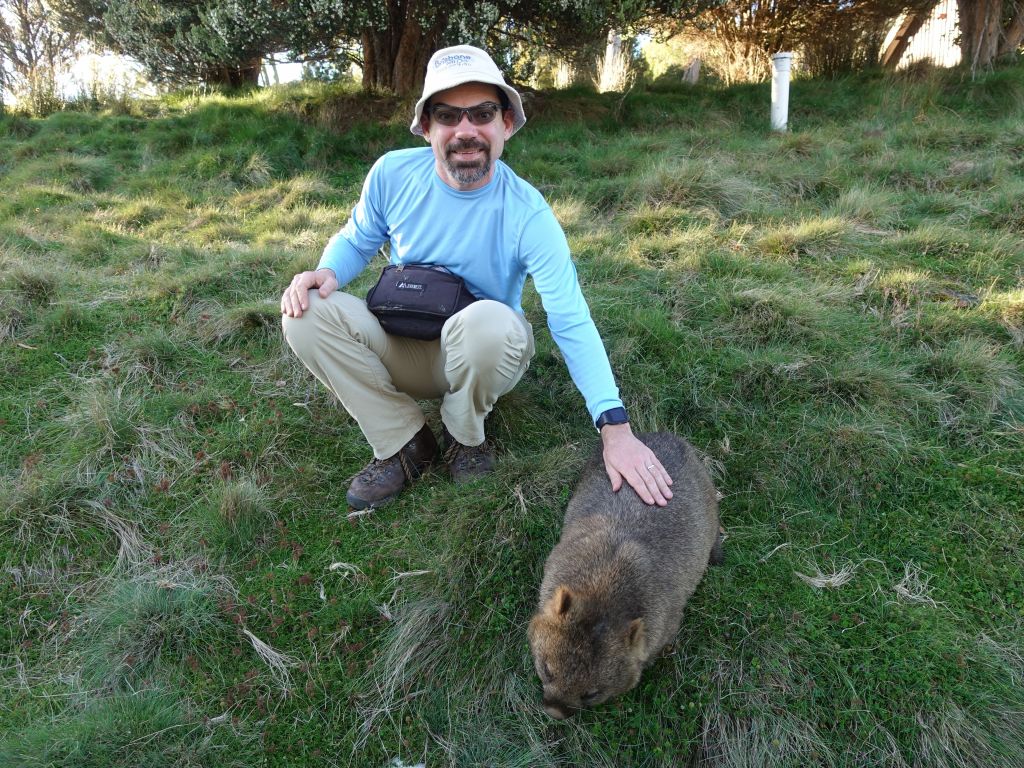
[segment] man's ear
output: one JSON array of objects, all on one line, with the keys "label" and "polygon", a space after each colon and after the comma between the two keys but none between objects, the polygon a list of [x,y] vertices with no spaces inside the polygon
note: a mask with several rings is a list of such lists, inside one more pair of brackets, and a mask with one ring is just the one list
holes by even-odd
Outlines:
[{"label": "man's ear", "polygon": [[420,120],[420,126],[423,133],[425,139],[429,142],[430,118],[425,109],[421,115]]},{"label": "man's ear", "polygon": [[511,107],[508,109],[502,109],[502,115],[504,126],[504,139],[508,140],[512,134],[514,123],[514,115]]}]

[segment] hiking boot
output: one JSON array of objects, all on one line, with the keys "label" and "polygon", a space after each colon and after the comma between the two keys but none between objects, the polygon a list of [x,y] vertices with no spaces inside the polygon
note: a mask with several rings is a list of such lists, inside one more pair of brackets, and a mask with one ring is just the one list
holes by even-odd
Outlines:
[{"label": "hiking boot", "polygon": [[493,448],[485,441],[477,446],[467,446],[460,443],[452,437],[445,427],[443,433],[446,447],[444,453],[444,459],[447,464],[453,480],[456,484],[464,484],[485,476],[493,471],[495,458]]},{"label": "hiking boot", "polygon": [[356,475],[349,488],[346,496],[348,504],[357,509],[379,506],[397,497],[406,486],[421,475],[436,459],[439,451],[438,444],[429,426],[424,425],[419,432],[394,455],[384,460],[375,459]]}]

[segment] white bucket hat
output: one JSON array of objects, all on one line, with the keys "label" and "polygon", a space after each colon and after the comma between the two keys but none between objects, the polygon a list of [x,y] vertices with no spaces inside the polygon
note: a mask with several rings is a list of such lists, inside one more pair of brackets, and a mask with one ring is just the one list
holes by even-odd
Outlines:
[{"label": "white bucket hat", "polygon": [[410,127],[412,133],[420,136],[424,135],[420,124],[423,108],[428,99],[436,93],[468,82],[477,82],[495,85],[507,95],[513,115],[513,134],[526,123],[526,119],[520,95],[506,83],[495,63],[485,51],[469,45],[460,45],[442,49],[433,54],[428,63],[422,96],[416,104],[413,121]]}]

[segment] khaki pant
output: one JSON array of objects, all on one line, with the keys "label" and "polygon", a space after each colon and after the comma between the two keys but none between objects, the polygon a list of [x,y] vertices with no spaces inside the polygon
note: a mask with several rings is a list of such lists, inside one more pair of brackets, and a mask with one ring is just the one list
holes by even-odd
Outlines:
[{"label": "khaki pant", "polygon": [[416,400],[441,398],[441,419],[451,435],[463,445],[476,446],[484,441],[484,420],[500,396],[510,391],[525,373],[535,352],[531,324],[521,315],[500,302],[481,299],[446,321],[439,340],[424,341],[387,334],[360,298],[338,291],[323,300],[316,289],[309,291],[310,307],[300,318],[282,317],[285,339],[299,358],[337,397],[358,424],[378,459],[391,457],[422,428],[426,419]]}]

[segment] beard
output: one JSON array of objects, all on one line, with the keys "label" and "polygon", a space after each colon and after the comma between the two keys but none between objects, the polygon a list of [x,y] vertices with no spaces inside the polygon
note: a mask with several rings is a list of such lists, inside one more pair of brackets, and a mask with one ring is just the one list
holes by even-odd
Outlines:
[{"label": "beard", "polygon": [[[451,177],[459,183],[465,185],[475,184],[485,178],[491,170],[490,146],[482,141],[471,140],[467,141],[453,141],[445,146],[445,165]],[[474,149],[482,150],[484,156],[480,159],[471,161],[459,160],[454,157],[456,152]]]}]

